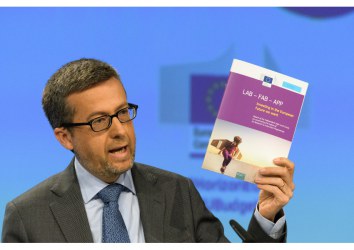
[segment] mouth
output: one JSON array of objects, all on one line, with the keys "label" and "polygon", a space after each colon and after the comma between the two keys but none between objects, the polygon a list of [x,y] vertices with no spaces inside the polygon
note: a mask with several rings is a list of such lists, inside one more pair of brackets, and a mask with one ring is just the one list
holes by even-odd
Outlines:
[{"label": "mouth", "polygon": [[126,145],[127,146],[119,147],[118,147],[111,149],[108,151],[111,156],[115,158],[120,160],[124,160],[128,155],[128,146]]},{"label": "mouth", "polygon": [[109,153],[121,153],[127,150],[127,146],[122,146],[124,147],[119,147],[109,150]]}]

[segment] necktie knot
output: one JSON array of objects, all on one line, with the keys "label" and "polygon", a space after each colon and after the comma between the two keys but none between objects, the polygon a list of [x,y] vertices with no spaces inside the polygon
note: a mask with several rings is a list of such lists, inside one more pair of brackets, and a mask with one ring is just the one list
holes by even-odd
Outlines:
[{"label": "necktie knot", "polygon": [[124,192],[124,186],[114,183],[116,184],[111,184],[102,189],[101,191],[97,193],[97,196],[105,203],[113,202],[117,202],[120,195],[123,190]]}]

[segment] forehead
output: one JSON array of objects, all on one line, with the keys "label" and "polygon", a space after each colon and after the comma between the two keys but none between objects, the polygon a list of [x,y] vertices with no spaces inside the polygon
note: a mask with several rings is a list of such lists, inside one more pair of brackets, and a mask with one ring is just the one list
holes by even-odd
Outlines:
[{"label": "forehead", "polygon": [[109,80],[99,83],[92,87],[88,89],[81,92],[71,94],[67,98],[67,102],[70,107],[74,108],[75,112],[75,116],[86,116],[96,112],[109,113],[115,112],[117,108],[125,105],[127,103],[127,99],[125,91],[122,84],[118,79],[114,78],[110,78]]}]

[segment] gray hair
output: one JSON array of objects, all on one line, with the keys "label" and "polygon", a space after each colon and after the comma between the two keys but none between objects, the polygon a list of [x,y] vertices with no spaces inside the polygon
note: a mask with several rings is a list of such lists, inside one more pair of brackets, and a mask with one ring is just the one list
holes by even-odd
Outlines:
[{"label": "gray hair", "polygon": [[115,69],[110,65],[104,62],[94,59],[89,59],[83,58],[68,63],[63,66],[52,75],[48,81],[43,92],[42,101],[42,107],[51,126],[54,129],[61,126],[64,122],[71,122],[75,111],[74,107],[70,107],[66,102],[66,98],[71,94],[83,91],[92,87],[99,83],[114,77],[120,80],[119,76]]}]

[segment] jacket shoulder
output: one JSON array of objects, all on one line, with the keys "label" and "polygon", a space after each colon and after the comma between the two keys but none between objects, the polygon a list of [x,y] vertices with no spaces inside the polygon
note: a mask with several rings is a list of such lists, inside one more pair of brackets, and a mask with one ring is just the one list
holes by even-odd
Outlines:
[{"label": "jacket shoulder", "polygon": [[51,192],[50,189],[51,189],[58,179],[62,173],[58,173],[48,178],[31,188],[15,198],[11,201],[11,202],[17,206],[23,205],[27,205],[32,203],[35,201],[46,199]]}]

